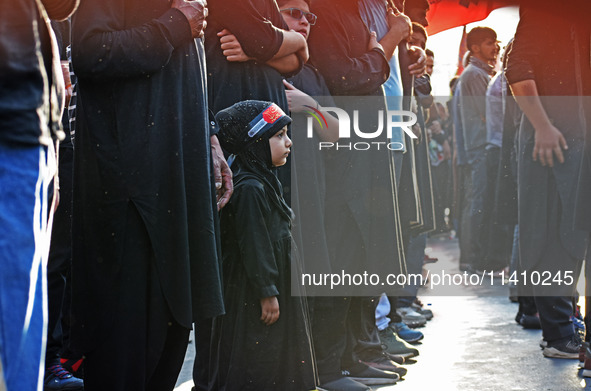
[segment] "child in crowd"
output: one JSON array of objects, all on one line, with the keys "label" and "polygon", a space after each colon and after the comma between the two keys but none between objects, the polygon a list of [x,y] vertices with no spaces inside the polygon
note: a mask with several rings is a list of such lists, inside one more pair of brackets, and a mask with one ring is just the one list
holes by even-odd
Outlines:
[{"label": "child in crowd", "polygon": [[292,212],[284,200],[280,184],[274,172],[276,168],[285,164],[292,144],[287,134],[287,125],[292,121],[276,104],[262,101],[243,101],[219,112],[216,116],[220,129],[218,136],[224,149],[233,154],[234,193],[229,204],[222,212],[222,244],[226,314],[214,322],[212,357],[214,390],[291,390],[298,391],[315,389],[315,372],[305,297],[291,295],[291,229]]}]

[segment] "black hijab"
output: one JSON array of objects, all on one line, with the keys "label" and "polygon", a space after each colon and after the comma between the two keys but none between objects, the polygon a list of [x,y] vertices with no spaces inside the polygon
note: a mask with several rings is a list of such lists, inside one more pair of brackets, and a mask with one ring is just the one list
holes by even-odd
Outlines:
[{"label": "black hijab", "polygon": [[282,186],[277,177],[272,162],[269,139],[285,126],[291,123],[291,118],[284,113],[276,104],[270,102],[251,100],[245,100],[218,112],[215,117],[220,129],[218,135],[222,147],[233,155],[229,159],[234,175],[234,181],[236,185],[246,178],[253,177],[261,181],[268,190],[272,201],[289,222],[292,218],[292,212],[283,197]]}]

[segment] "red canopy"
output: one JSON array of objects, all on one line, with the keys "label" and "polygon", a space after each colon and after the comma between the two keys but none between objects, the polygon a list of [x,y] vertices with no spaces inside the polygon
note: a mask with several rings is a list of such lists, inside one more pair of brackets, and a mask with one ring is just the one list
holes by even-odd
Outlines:
[{"label": "red canopy", "polygon": [[490,13],[494,9],[516,4],[516,1],[506,0],[429,0],[430,5],[430,9],[427,14],[427,18],[429,22],[427,29],[428,34],[432,35],[445,30],[485,19]]}]

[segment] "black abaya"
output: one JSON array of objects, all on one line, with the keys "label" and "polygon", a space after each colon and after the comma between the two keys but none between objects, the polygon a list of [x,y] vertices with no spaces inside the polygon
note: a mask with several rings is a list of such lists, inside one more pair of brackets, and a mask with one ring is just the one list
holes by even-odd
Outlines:
[{"label": "black abaya", "polygon": [[[249,174],[243,176],[239,173],[236,177],[237,183],[231,201],[222,213],[222,236],[224,276],[224,289],[227,314],[214,320],[214,341],[219,341],[219,345],[213,349],[213,368],[215,372],[213,390],[267,390],[271,391],[284,390],[302,391],[315,389],[315,378],[310,335],[305,297],[291,296],[291,243],[290,224],[285,215],[273,200],[274,192],[258,178]],[[268,327],[261,320],[261,298],[277,296],[280,314],[278,321]]]}]

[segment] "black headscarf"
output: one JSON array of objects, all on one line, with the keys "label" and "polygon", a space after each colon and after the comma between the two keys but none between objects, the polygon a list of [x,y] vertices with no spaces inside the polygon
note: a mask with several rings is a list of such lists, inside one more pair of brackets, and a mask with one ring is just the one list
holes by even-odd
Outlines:
[{"label": "black headscarf", "polygon": [[292,212],[283,197],[281,184],[276,175],[272,162],[269,139],[285,126],[291,123],[291,118],[284,113],[277,105],[271,102],[248,100],[237,103],[230,107],[218,112],[215,117],[220,129],[218,135],[221,145],[226,151],[230,152],[235,159],[232,165],[235,185],[249,177],[253,177],[261,181],[269,190],[271,200],[278,208],[287,220],[292,221]]}]

